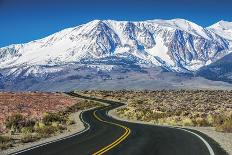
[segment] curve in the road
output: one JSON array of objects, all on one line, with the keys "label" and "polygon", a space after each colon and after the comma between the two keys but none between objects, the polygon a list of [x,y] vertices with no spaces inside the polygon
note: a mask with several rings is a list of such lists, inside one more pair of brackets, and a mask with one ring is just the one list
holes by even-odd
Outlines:
[{"label": "curve in the road", "polygon": [[[215,154],[212,148],[208,142],[201,136],[198,134],[183,128],[179,127],[177,127],[165,126],[165,127],[178,129],[181,130],[182,130],[191,134],[195,135],[197,137],[204,143],[208,150],[210,154],[211,155],[215,155]],[[122,107],[117,107],[120,108]],[[117,119],[116,117],[115,119]],[[108,116],[108,113],[107,114]]]},{"label": "curve in the road", "polygon": [[131,129],[123,125],[120,125],[120,124],[107,121],[103,120],[96,115],[96,109],[93,114],[95,118],[102,122],[118,126],[124,129],[125,130],[124,134],[117,139],[113,142],[105,147],[94,153],[92,154],[95,155],[101,155],[106,152],[113,148],[119,144],[128,137],[131,132]]},{"label": "curve in the road", "polygon": [[[198,134],[183,128],[177,127],[170,127],[168,128],[173,128],[181,130],[189,133],[197,137],[198,138],[204,143],[208,150],[210,155],[215,155],[215,154],[212,148],[208,142],[201,136]],[[100,119],[98,119],[101,121],[104,121]],[[124,126],[124,128],[128,128],[126,127]],[[102,99],[97,99],[100,100]],[[108,116],[108,111],[107,114]],[[104,122],[106,122],[105,120]],[[96,155],[95,153],[94,155]]]},{"label": "curve in the road", "polygon": [[209,144],[204,138],[197,134],[191,131],[181,128],[176,128],[187,132],[188,132],[196,136],[200,139],[201,139],[201,141],[205,144],[209,151],[210,155],[215,155],[215,154],[212,148]]},{"label": "curve in the road", "polygon": [[[118,120],[111,117],[107,114],[109,111],[123,105],[123,103],[107,100],[85,96],[73,93],[69,93],[69,95],[85,99],[92,100],[109,104],[103,108],[101,107],[83,112],[81,116],[81,120],[86,123],[86,127],[85,131],[67,138],[60,139],[47,144],[36,147],[17,153],[21,155],[82,155],[100,155],[104,154],[111,155],[144,155],[142,154],[151,155],[212,155],[209,150],[203,142],[202,139],[195,135],[180,129],[161,126],[157,126],[133,123]],[[203,134],[204,141],[209,142],[210,149],[212,147],[215,155],[226,155],[221,148],[217,148],[216,144],[212,143],[209,138],[205,138]]]}]

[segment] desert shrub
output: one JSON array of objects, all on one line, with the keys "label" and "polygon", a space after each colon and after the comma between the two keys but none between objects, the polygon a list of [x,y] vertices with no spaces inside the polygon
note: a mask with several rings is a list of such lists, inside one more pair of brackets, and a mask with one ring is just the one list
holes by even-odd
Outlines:
[{"label": "desert shrub", "polygon": [[49,137],[54,134],[59,130],[58,127],[50,126],[44,126],[44,127],[36,129],[36,133],[39,135],[37,136],[41,138],[45,138]]},{"label": "desert shrub", "polygon": [[232,132],[232,115],[226,118],[225,119],[222,124],[218,124],[216,127],[216,131],[227,132]]},{"label": "desert shrub", "polygon": [[28,134],[24,134],[21,139],[21,142],[24,143],[33,142],[39,139],[39,137],[30,133]]},{"label": "desert shrub", "polygon": [[64,125],[62,125],[57,122],[52,122],[51,126],[55,127],[57,130],[57,131],[61,132],[66,129],[68,128]]},{"label": "desert shrub", "polygon": [[3,150],[8,148],[12,146],[11,139],[10,137],[2,136],[0,136],[0,150]]},{"label": "desert shrub", "polygon": [[174,118],[168,117],[170,118],[164,118],[163,120],[163,124],[168,125],[178,126],[181,125],[177,118],[173,117]]},{"label": "desert shrub", "polygon": [[213,115],[215,116],[211,116],[213,117],[213,121],[212,125],[216,127],[219,126],[223,124],[225,120],[225,116],[223,115]]},{"label": "desert shrub", "polygon": [[4,136],[0,136],[0,143],[5,143],[10,141],[12,139],[10,137]]},{"label": "desert shrub", "polygon": [[52,123],[53,122],[66,123],[66,119],[67,120],[65,116],[61,115],[58,113],[45,113],[42,119],[42,122],[46,125],[51,125]]},{"label": "desert shrub", "polygon": [[134,101],[136,104],[143,104],[144,101],[140,99],[138,99]]},{"label": "desert shrub", "polygon": [[65,130],[68,128],[66,126],[62,125],[58,125],[57,127],[57,131],[62,133],[64,129]]},{"label": "desert shrub", "polygon": [[25,127],[21,128],[21,133],[24,134],[28,134],[33,132],[34,131],[34,127]]},{"label": "desert shrub", "polygon": [[231,134],[232,130],[232,120],[227,120],[220,126],[216,128],[219,128],[219,131],[226,132],[230,132]]},{"label": "desert shrub", "polygon": [[[119,116],[125,118],[129,119],[133,119],[145,121],[154,121],[154,123],[174,125],[195,126],[213,126],[223,131],[230,131],[230,122],[227,118],[232,112],[231,101],[232,103],[232,91],[225,91],[217,90],[213,91],[209,90],[156,90],[152,91],[148,90],[138,91],[129,91],[125,90],[115,91],[103,91],[93,90],[91,91],[85,91],[82,93],[92,96],[96,96],[100,97],[107,96],[108,99],[120,99],[128,103],[127,107],[120,109],[116,111]],[[172,119],[177,116],[178,119]],[[159,112],[164,113],[166,114],[160,114]]]},{"label": "desert shrub", "polygon": [[65,112],[68,113],[73,113],[78,111],[81,110],[87,109],[94,106],[102,106],[102,104],[98,102],[94,101],[86,100],[82,100],[78,102],[78,103],[66,108]]},{"label": "desert shrub", "polygon": [[189,118],[185,118],[183,119],[181,124],[184,126],[194,126],[194,125],[193,121]]},{"label": "desert shrub", "polygon": [[10,143],[0,143],[0,150],[4,150],[7,149],[13,145]]},{"label": "desert shrub", "polygon": [[207,119],[198,117],[198,118],[195,119],[194,124],[196,124],[196,126],[205,127],[205,126],[209,126],[209,121],[208,123]]},{"label": "desert shrub", "polygon": [[30,119],[26,119],[25,123],[22,125],[25,127],[33,128],[36,122],[35,120]]},{"label": "desert shrub", "polygon": [[71,125],[76,123],[75,122],[74,120],[69,118],[66,122],[67,125]]},{"label": "desert shrub", "polygon": [[56,127],[58,127],[59,126],[59,122],[52,122],[51,126]]},{"label": "desert shrub", "polygon": [[34,126],[34,130],[35,130],[45,127],[45,124],[42,122],[36,122]]},{"label": "desert shrub", "polygon": [[35,120],[27,119],[22,115],[20,114],[14,114],[12,115],[7,117],[7,120],[6,118],[5,124],[6,128],[10,129],[12,133],[13,131],[13,133],[16,132],[21,132],[21,129],[27,127],[25,128],[30,128],[32,129],[35,124]]},{"label": "desert shrub", "polygon": [[154,120],[155,125],[156,124],[158,124],[162,125],[166,124],[166,119],[160,118],[162,119]]},{"label": "desert shrub", "polygon": [[152,114],[152,118],[155,120],[157,120],[161,118],[165,118],[167,114],[162,112],[155,112],[153,113]]},{"label": "desert shrub", "polygon": [[81,109],[77,104],[69,107],[67,107],[66,112],[71,113],[73,113],[79,111]]},{"label": "desert shrub", "polygon": [[213,126],[214,122],[214,118],[213,115],[208,115],[207,118],[207,122],[211,125],[209,126]]},{"label": "desert shrub", "polygon": [[24,115],[18,114],[14,114],[12,115],[7,117],[6,121],[5,122],[6,128],[13,130],[13,132],[19,132],[21,128],[25,125],[26,119],[22,116]]}]

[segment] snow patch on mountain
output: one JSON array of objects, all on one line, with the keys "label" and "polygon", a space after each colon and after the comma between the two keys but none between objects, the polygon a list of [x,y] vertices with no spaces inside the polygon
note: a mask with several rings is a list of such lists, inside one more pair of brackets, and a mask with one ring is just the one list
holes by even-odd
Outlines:
[{"label": "snow patch on mountain", "polygon": [[200,26],[194,23],[184,19],[177,19],[167,20],[163,20],[159,19],[161,20],[154,20],[148,21],[155,24],[157,24],[157,28],[158,26],[167,27],[169,28],[181,30],[196,36],[200,36],[202,37],[210,40],[211,38],[210,39],[206,30]]},{"label": "snow patch on mountain", "polygon": [[158,57],[162,60],[164,61],[168,64],[172,66],[174,66],[175,65],[173,61],[168,54],[168,48],[165,46],[162,38],[156,37],[155,42],[156,43],[155,46],[149,49],[146,49],[146,51],[153,56]]},{"label": "snow patch on mountain", "polygon": [[12,70],[8,73],[18,76],[23,75],[27,76],[60,72],[67,69],[68,64],[77,64],[82,65],[83,63],[89,67],[96,67],[100,70],[105,70],[109,71],[118,65],[127,65],[145,67],[159,66],[170,71],[181,72],[193,72],[205,65],[208,65],[228,54],[232,41],[231,23],[227,22],[220,22],[208,28],[204,28],[192,22],[182,19],[162,20],[153,20],[137,22],[127,21],[101,20],[95,20],[85,24],[63,30],[41,39],[22,44],[12,45],[6,47],[0,48],[0,66],[1,70],[8,68]]},{"label": "snow patch on mountain", "polygon": [[224,21],[220,21],[207,28],[208,29],[220,36],[224,38],[232,41],[232,22]]}]

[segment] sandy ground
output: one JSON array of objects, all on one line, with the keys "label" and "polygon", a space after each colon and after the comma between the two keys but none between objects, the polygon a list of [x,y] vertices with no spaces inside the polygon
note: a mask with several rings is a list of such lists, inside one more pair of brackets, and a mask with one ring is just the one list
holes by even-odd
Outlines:
[{"label": "sandy ground", "polygon": [[0,155],[6,155],[10,153],[11,153],[25,149],[41,144],[48,142],[49,142],[62,138],[66,137],[81,131],[85,129],[83,122],[81,121],[79,117],[81,112],[83,111],[78,111],[78,112],[71,114],[71,116],[69,117],[73,118],[76,123],[68,127],[68,129],[61,134],[51,137],[44,139],[42,139],[38,141],[30,143],[27,143],[23,145],[22,144],[17,147],[16,147],[6,150],[0,152]]},{"label": "sandy ground", "polygon": [[[188,128],[193,129],[201,132],[207,135],[213,139],[217,142],[218,142],[221,147],[230,155],[232,155],[232,133],[227,133],[217,132],[211,127],[185,127]],[[156,125],[150,122],[146,122],[133,120],[128,120],[124,118],[119,117],[116,112],[116,109],[112,110],[108,113],[108,114],[114,118],[123,121],[128,121],[128,122],[144,124],[154,125]],[[121,108],[123,108],[122,107],[118,107]],[[126,106],[122,106],[124,107]]]},{"label": "sandy ground", "polygon": [[5,131],[4,122],[8,116],[12,115],[13,114],[19,113],[26,117],[27,118],[35,119],[39,119],[43,116],[44,112],[55,112],[66,109],[68,107],[78,103],[80,101],[77,99],[62,93],[48,93],[42,92],[44,93],[38,92],[16,92],[18,93],[12,92],[0,92],[0,132],[4,132]]}]

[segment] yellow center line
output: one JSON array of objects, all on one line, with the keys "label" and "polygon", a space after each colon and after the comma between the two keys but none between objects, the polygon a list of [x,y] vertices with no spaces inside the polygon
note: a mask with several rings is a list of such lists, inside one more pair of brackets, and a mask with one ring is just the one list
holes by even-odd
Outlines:
[{"label": "yellow center line", "polygon": [[[128,137],[131,132],[131,130],[127,127],[116,123],[110,122],[103,120],[96,115],[96,111],[97,111],[96,109],[93,113],[94,117],[100,121],[106,123],[118,126],[124,129],[125,130],[124,134],[115,140],[115,141],[108,145],[98,151],[92,154],[95,155],[101,155],[106,152],[113,148],[119,144]],[[103,109],[105,109],[104,107]]]}]

